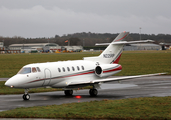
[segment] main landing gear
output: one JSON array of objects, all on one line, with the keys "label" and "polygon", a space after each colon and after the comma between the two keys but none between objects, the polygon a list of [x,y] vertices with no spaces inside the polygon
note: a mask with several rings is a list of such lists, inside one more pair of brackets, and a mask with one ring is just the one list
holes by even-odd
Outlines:
[{"label": "main landing gear", "polygon": [[95,95],[96,97],[98,93],[97,89],[90,89],[89,92],[90,96],[94,97]]},{"label": "main landing gear", "polygon": [[30,99],[30,95],[28,93],[29,89],[25,89],[25,92],[23,96],[23,100],[29,100]]},{"label": "main landing gear", "polygon": [[[98,92],[97,89],[90,89],[89,92],[90,96],[94,97],[97,96]],[[66,96],[72,96],[73,94],[73,90],[65,90],[64,92]]]},{"label": "main landing gear", "polygon": [[66,96],[72,96],[73,94],[73,90],[65,90],[64,92]]}]

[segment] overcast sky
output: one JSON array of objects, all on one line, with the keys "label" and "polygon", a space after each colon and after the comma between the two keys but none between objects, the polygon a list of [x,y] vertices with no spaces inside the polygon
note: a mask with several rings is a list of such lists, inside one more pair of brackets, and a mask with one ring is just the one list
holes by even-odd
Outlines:
[{"label": "overcast sky", "polygon": [[27,38],[44,37],[54,37],[55,35],[59,35],[70,34],[78,32],[107,33],[118,33],[124,31],[128,31],[131,33],[139,33],[141,28],[141,33],[150,34],[157,34],[162,33],[167,34],[171,34],[171,0],[0,0],[0,36],[7,37],[19,36]]}]

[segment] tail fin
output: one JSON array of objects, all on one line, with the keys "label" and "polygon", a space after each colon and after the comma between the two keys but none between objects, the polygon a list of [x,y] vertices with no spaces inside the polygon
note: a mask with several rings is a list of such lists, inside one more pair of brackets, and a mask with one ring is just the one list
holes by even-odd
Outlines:
[{"label": "tail fin", "polygon": [[125,31],[121,33],[113,40],[113,42],[122,41],[129,35],[129,32],[125,32]]},{"label": "tail fin", "polygon": [[155,42],[152,40],[148,40],[132,41],[121,41],[123,40],[128,36],[129,32],[124,32],[120,33],[111,43],[107,43],[95,44],[98,45],[108,45],[108,46],[99,56],[95,57],[85,57],[84,60],[87,60],[96,62],[106,64],[118,63],[122,53],[124,45],[127,44],[143,43],[146,42]]},{"label": "tail fin", "polygon": [[123,32],[119,34],[113,41],[114,42],[101,44],[95,44],[98,45],[110,45],[97,57],[85,57],[84,60],[88,60],[97,62],[102,63],[109,64],[114,63],[118,63],[122,53],[124,44],[113,44],[113,43],[124,40],[127,36],[128,36],[129,32]]}]

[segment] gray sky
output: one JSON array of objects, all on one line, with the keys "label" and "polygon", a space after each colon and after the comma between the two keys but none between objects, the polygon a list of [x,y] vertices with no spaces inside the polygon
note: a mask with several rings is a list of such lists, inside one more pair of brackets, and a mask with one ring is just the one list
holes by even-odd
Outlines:
[{"label": "gray sky", "polygon": [[124,31],[128,31],[132,33],[139,33],[141,28],[141,33],[150,34],[157,34],[162,33],[167,34],[171,34],[171,0],[0,0],[0,36],[7,37],[19,36],[27,38],[42,37],[54,37],[55,35],[59,35],[70,34],[78,32],[108,33],[118,33]]}]

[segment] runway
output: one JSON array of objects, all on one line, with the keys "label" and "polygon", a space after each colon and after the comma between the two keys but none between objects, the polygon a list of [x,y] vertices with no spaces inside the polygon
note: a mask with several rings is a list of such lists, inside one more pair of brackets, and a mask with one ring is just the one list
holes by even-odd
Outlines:
[{"label": "runway", "polygon": [[[31,97],[29,101],[23,101],[22,96],[22,94],[14,95],[0,95],[0,111],[8,110],[13,109],[20,107],[21,107],[44,106],[57,104],[58,105],[66,103],[78,102],[82,102],[107,99],[113,100],[120,99],[132,98],[143,97],[149,97],[156,96],[158,97],[171,96],[171,76],[166,75],[168,76],[157,76],[142,78],[132,79],[124,81],[120,83],[116,82],[112,82],[105,84],[101,87],[105,89],[102,89],[98,90],[98,96],[94,97],[90,97],[89,92],[89,90],[84,90],[74,91],[74,92],[73,96],[69,97],[65,96],[63,91],[50,92],[38,93],[30,93]],[[24,94],[24,89],[23,92]]]}]

